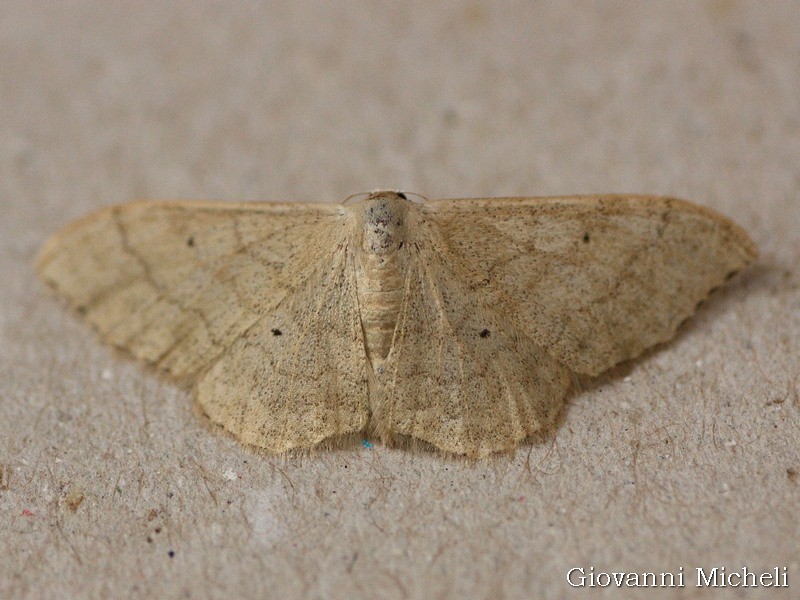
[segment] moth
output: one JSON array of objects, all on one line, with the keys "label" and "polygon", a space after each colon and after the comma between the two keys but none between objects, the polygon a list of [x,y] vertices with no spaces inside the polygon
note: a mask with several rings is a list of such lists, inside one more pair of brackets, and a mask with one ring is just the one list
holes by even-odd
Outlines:
[{"label": "moth", "polygon": [[139,202],[103,209],[66,227],[43,246],[37,260],[38,273],[85,316],[106,341],[176,377],[193,382],[197,401],[207,416],[244,443],[276,453],[315,446],[325,439],[365,431],[387,442],[400,438],[417,438],[448,453],[479,457],[515,448],[521,441],[553,422],[576,375],[596,375],[672,337],[678,327],[713,290],[756,259],[758,249],[743,230],[722,215],[688,202],[665,197],[608,195],[534,198],[475,198],[415,202],[402,192],[378,191],[349,203],[230,203],[193,201]]}]

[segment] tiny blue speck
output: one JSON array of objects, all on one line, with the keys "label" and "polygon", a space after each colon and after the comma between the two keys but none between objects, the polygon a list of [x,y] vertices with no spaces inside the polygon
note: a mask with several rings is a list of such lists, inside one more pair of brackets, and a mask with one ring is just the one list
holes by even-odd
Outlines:
[{"label": "tiny blue speck", "polygon": [[369,449],[373,447],[373,444],[367,440],[362,440],[362,446],[367,449]]}]

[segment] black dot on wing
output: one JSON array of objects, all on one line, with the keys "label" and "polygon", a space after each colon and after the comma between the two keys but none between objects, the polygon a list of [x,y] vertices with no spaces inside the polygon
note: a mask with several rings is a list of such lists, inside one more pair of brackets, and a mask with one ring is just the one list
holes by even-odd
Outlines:
[{"label": "black dot on wing", "polygon": [[490,335],[490,331],[487,329],[483,329],[479,334],[481,338],[488,338]]},{"label": "black dot on wing", "polygon": [[280,329],[274,328],[270,330],[272,331],[273,336],[280,336],[282,335],[282,331]]}]

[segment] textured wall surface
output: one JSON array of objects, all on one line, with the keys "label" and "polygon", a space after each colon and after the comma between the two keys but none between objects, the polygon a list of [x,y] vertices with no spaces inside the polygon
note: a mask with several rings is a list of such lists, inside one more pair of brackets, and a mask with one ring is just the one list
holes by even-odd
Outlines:
[{"label": "textured wall surface", "polygon": [[[602,571],[675,571],[684,566],[687,588],[660,591],[667,598],[693,597],[696,567],[764,570],[786,565],[795,596],[800,585],[800,82],[800,2],[766,2],[379,3],[271,2],[260,3],[0,2],[0,598],[216,597],[525,598],[585,595],[568,587],[565,573],[575,565]],[[673,341],[615,369],[570,398],[556,433],[509,456],[471,464],[420,451],[362,447],[275,458],[252,452],[202,424],[187,392],[107,348],[36,279],[30,262],[41,243],[57,228],[92,209],[137,198],[208,198],[238,200],[332,200],[375,188],[400,188],[438,197],[628,192],[676,195],[704,203],[730,216],[749,231],[763,252],[758,264],[707,301]],[[739,597],[789,597],[791,590],[760,590]],[[601,597],[624,597],[632,591],[596,590]]]}]

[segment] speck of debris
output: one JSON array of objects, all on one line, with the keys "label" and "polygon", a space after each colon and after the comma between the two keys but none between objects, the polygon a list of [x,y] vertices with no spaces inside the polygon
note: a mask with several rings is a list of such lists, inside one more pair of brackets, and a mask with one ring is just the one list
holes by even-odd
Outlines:
[{"label": "speck of debris", "polygon": [[273,336],[280,336],[282,335],[282,331],[280,329],[274,328],[270,330],[272,331]]},{"label": "speck of debris", "polygon": [[156,509],[150,509],[147,516],[147,520],[150,521],[154,520],[158,515],[158,510]]},{"label": "speck of debris", "polygon": [[22,510],[22,516],[35,516],[35,513],[32,511],[26,508]]},{"label": "speck of debris", "polygon": [[158,534],[162,531],[162,529],[159,525],[159,527],[156,527],[154,530],[155,533]]},{"label": "speck of debris", "polygon": [[175,555],[175,551],[173,550],[169,550],[168,552],[168,556],[171,558],[173,558]]},{"label": "speck of debris", "polygon": [[110,381],[113,377],[113,373],[111,369],[110,368],[106,368],[102,370],[101,374],[101,378],[106,381]]},{"label": "speck of debris", "polygon": [[152,537],[148,536],[146,538],[147,543],[152,543],[153,541]]},{"label": "speck of debris", "polygon": [[362,442],[361,443],[364,448],[369,449],[373,447],[373,444],[367,440],[362,440]]},{"label": "speck of debris", "polygon": [[73,486],[65,496],[65,502],[70,510],[73,512],[77,511],[84,499],[84,494],[82,490],[78,487]]},{"label": "speck of debris", "polygon": [[239,476],[237,472],[231,469],[229,469],[225,471],[223,475],[225,479],[229,481],[233,481],[238,480]]},{"label": "speck of debris", "polygon": [[487,338],[490,336],[490,332],[488,329],[484,329],[479,334],[481,338]]},{"label": "speck of debris", "polygon": [[788,468],[786,471],[787,479],[788,477],[789,481],[796,484],[800,479],[800,475],[796,469],[792,468]]},{"label": "speck of debris", "polygon": [[193,236],[191,236],[187,239],[186,243],[188,247],[194,247],[195,242]]},{"label": "speck of debris", "polygon": [[583,241],[584,243],[588,243],[590,240],[590,234],[587,232],[586,232],[583,237]]}]

